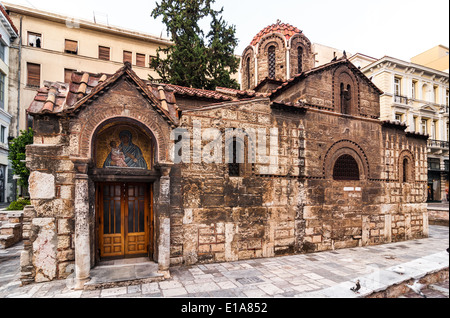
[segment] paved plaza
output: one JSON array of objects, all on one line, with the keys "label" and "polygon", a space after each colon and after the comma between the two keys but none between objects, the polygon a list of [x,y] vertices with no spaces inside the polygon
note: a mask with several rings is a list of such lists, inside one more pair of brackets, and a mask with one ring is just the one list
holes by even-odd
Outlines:
[{"label": "paved plaza", "polygon": [[[344,298],[363,297],[373,292],[415,277],[421,277],[432,272],[448,268],[449,227],[441,226],[430,226],[430,237],[425,239],[374,246],[281,257],[224,263],[171,268],[171,279],[163,281],[147,283],[130,286],[75,291],[71,289],[72,281],[68,280],[38,283],[20,287],[19,274],[19,257],[22,246],[19,244],[6,250],[0,250],[0,298],[111,298],[140,297],[167,298],[181,297],[218,298],[270,298],[274,297],[303,298]],[[350,291],[358,278],[361,282],[361,289],[358,294]]]}]

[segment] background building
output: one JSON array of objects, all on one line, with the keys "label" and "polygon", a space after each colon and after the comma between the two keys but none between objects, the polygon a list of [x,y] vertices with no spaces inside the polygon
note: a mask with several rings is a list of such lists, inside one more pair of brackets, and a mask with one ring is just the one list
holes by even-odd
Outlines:
[{"label": "background building", "polygon": [[410,59],[412,63],[418,64],[448,73],[449,71],[449,48],[442,45],[437,46],[432,48]]},{"label": "background building", "polygon": [[32,102],[37,90],[43,85],[44,80],[68,83],[72,72],[81,70],[93,73],[104,73],[111,74],[121,67],[126,60],[132,63],[134,71],[142,78],[147,79],[149,74],[156,76],[157,74],[148,68],[151,56],[156,56],[156,50],[160,47],[166,47],[172,43],[166,39],[151,35],[123,29],[111,26],[73,18],[16,5],[4,3],[14,24],[19,28],[20,44],[10,53],[11,72],[9,86],[10,95],[9,100],[11,106],[9,112],[13,116],[10,132],[12,136],[17,136],[20,130],[26,129],[30,124],[25,111]]},{"label": "background building", "polygon": [[8,133],[12,117],[8,110],[8,87],[10,71],[9,70],[9,59],[11,42],[18,36],[17,30],[7,13],[3,5],[0,2],[0,85],[0,203],[8,202],[9,199],[13,192],[12,174],[8,168],[9,164],[8,157]]},{"label": "background building", "polygon": [[429,67],[434,66],[444,70],[448,70],[448,55],[441,55],[443,46],[439,46],[413,58],[414,61],[430,65],[426,66],[386,56],[362,68],[363,73],[371,79],[384,93],[381,97],[381,119],[400,122],[407,125],[407,131],[429,135],[428,150],[428,201],[448,201],[447,196],[449,185],[448,177],[449,167],[449,83],[448,72]]}]

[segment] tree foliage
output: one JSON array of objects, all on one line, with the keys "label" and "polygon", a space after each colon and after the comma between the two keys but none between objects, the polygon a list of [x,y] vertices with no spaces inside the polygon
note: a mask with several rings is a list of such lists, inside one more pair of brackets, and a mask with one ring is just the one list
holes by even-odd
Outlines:
[{"label": "tree foliage", "polygon": [[[212,8],[213,0],[162,0],[152,12],[152,17],[156,18],[161,17],[174,44],[167,48],[159,48],[156,57],[151,60],[150,67],[156,71],[163,82],[183,86],[207,89],[214,89],[218,86],[234,88],[239,88],[238,83],[230,75],[237,72],[239,65],[239,59],[233,54],[238,42],[235,36],[235,26],[230,26],[222,19],[223,8],[217,11]],[[205,34],[199,24],[202,19],[210,19],[210,31]]]},{"label": "tree foliage", "polygon": [[34,134],[32,129],[30,128],[26,131],[21,131],[21,134],[10,142],[9,147],[8,159],[11,161],[13,173],[21,177],[18,181],[18,184],[22,186],[28,187],[28,180],[30,173],[26,166],[25,162],[26,156],[26,146],[33,143],[33,138]]}]

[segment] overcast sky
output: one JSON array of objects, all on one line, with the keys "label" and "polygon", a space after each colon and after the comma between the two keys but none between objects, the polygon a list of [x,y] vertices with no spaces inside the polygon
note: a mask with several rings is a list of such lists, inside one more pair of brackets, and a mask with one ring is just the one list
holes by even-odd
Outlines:
[{"label": "overcast sky", "polygon": [[[325,45],[352,53],[362,53],[379,59],[386,55],[408,61],[414,56],[439,44],[449,47],[449,0],[441,0],[328,0],[215,0],[215,8],[224,7],[224,17],[227,22],[236,26],[237,36],[240,42],[235,54],[241,54],[258,32],[265,27],[274,23],[279,19],[301,29],[311,42]],[[78,0],[74,1],[60,0],[9,0],[3,2],[12,3],[93,21],[94,11],[98,22],[104,22],[116,26],[160,36],[168,37],[161,19],[155,20],[149,15],[155,6],[156,0]]]}]

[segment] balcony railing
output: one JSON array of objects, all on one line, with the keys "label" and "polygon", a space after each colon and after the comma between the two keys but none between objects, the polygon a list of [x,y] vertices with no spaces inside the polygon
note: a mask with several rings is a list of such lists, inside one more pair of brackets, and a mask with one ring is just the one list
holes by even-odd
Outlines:
[{"label": "balcony railing", "polygon": [[394,98],[394,102],[397,103],[408,105],[409,101],[407,97],[398,95],[395,95]]},{"label": "balcony railing", "polygon": [[429,140],[428,143],[428,147],[432,148],[436,148],[447,149],[449,148],[449,143],[448,141],[436,140]]}]

